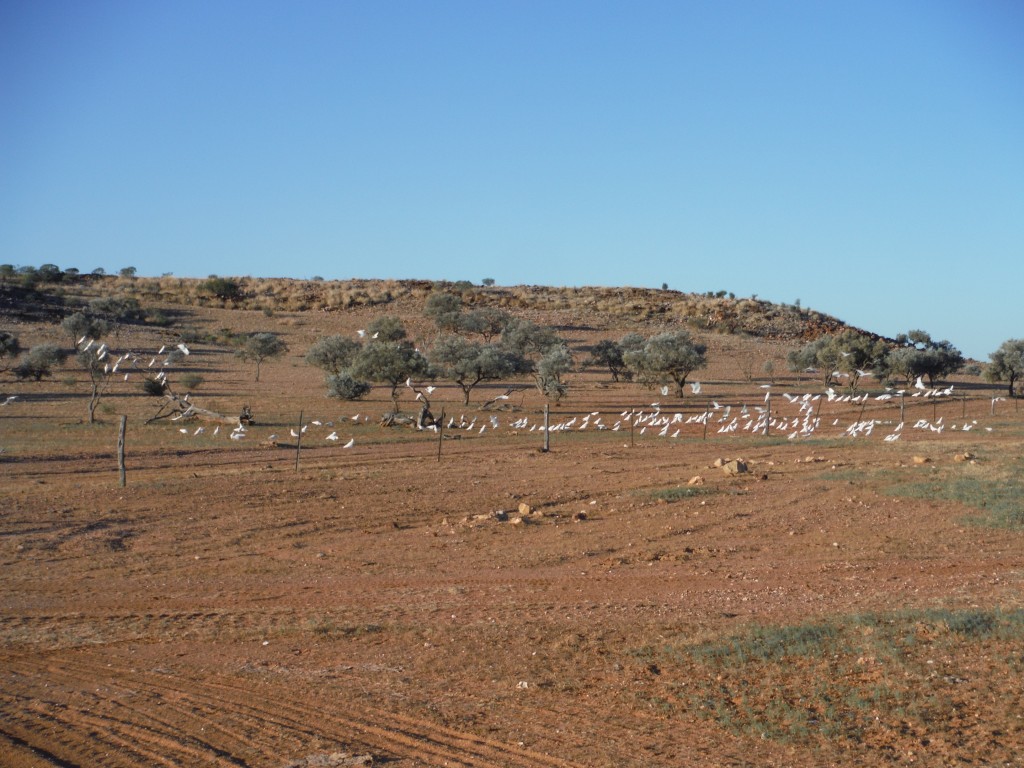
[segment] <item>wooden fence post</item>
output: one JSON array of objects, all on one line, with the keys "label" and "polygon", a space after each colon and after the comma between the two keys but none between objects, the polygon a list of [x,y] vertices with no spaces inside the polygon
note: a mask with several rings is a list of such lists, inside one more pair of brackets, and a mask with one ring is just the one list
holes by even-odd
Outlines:
[{"label": "wooden fence post", "polygon": [[549,442],[549,404],[545,402],[544,411],[544,431],[543,452],[549,452],[550,443]]},{"label": "wooden fence post", "polygon": [[441,458],[443,434],[445,414],[444,407],[442,409],[438,423],[438,436],[437,457],[437,461],[440,462]]},{"label": "wooden fence post", "polygon": [[119,433],[118,438],[117,451],[119,474],[119,487],[126,487],[125,447],[125,439],[127,416],[123,414],[120,418]]},{"label": "wooden fence post", "polygon": [[303,411],[300,410],[298,429],[298,435],[296,447],[295,466],[295,471],[299,471],[301,442],[302,438],[303,416]]}]

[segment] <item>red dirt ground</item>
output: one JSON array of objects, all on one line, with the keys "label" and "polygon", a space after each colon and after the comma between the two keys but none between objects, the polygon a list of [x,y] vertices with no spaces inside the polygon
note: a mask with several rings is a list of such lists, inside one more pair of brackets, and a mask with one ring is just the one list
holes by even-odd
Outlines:
[{"label": "red dirt ground", "polygon": [[[207,378],[194,399],[227,412],[252,403],[257,421],[243,441],[181,434],[174,423],[141,424],[154,403],[127,390],[106,398],[102,425],[86,426],[82,382],[2,383],[21,398],[0,410],[0,674],[0,764],[8,766],[267,766],[344,764],[338,752],[390,766],[626,766],[1017,765],[1023,750],[1020,638],[941,645],[934,626],[921,623],[898,680],[871,657],[856,660],[865,679],[913,692],[945,684],[940,697],[902,711],[868,707],[857,733],[819,730],[781,738],[710,716],[697,697],[730,685],[736,710],[765,707],[790,686],[843,685],[828,675],[838,662],[794,654],[775,664],[720,671],[667,649],[728,640],[756,626],[792,626],[858,615],[950,609],[1020,610],[1024,549],[1019,531],[972,524],[962,503],[892,495],[890,486],[956,472],[991,478],[1020,465],[1024,421],[1009,402],[992,415],[989,390],[967,390],[968,401],[915,402],[908,420],[978,421],[972,432],[910,430],[894,444],[881,441],[898,413],[892,404],[871,407],[888,425],[867,438],[841,438],[842,429],[859,416],[857,405],[825,404],[822,430],[810,440],[709,433],[692,424],[677,438],[594,430],[555,432],[550,453],[541,453],[539,433],[507,427],[517,417],[539,422],[542,401],[530,389],[515,397],[498,430],[449,432],[439,461],[437,435],[377,427],[388,394],[376,388],[367,402],[341,403],[325,399],[320,375],[299,361],[309,341],[327,330],[299,316],[274,319],[290,335],[291,357],[265,364],[260,384],[228,353],[198,344],[189,365]],[[553,422],[599,410],[609,426],[622,410],[661,400],[664,413],[700,413],[712,397],[737,407],[762,403],[765,390],[737,376],[737,355],[783,358],[786,347],[712,336],[703,394],[680,401],[590,372],[577,375]],[[267,446],[269,433],[287,434],[300,412],[335,426],[309,427],[295,471],[295,440]],[[129,414],[127,487],[119,489],[113,452],[118,413]],[[434,393],[433,410],[488,419],[443,385]],[[740,456],[750,472],[729,477],[712,462]],[[778,393],[820,391],[820,385],[788,379],[774,385]],[[236,315],[208,313],[209,326],[242,322]],[[691,496],[678,490],[699,474],[705,480]],[[365,317],[331,320],[350,333]],[[343,439],[332,445],[323,438],[333,428]],[[518,524],[520,503],[533,510]],[[977,463],[953,461],[967,451]]]}]

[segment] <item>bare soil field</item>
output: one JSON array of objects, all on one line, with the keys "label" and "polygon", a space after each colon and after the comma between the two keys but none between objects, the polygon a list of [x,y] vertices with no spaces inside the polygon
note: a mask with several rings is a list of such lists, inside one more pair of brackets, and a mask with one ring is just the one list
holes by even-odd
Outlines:
[{"label": "bare soil field", "polygon": [[[0,377],[0,392],[19,397],[0,409],[0,760],[6,766],[290,766],[341,765],[522,767],[637,766],[1018,765],[1024,763],[1024,545],[1024,414],[977,378],[955,377],[952,397],[906,399],[905,429],[889,443],[900,415],[896,401],[815,401],[821,427],[810,437],[718,431],[739,413],[763,407],[769,390],[773,415],[796,418],[798,405],[783,395],[821,394],[821,383],[784,374],[769,389],[743,375],[769,359],[783,372],[787,345],[711,334],[700,394],[678,399],[586,369],[571,376],[569,395],[551,411],[552,443],[541,452],[542,398],[525,382],[500,411],[478,408],[506,385],[481,387],[465,407],[458,388],[438,381],[431,407],[455,422],[441,434],[378,426],[391,398],[380,386],[361,402],[328,400],[321,373],[301,361],[317,336],[364,328],[374,311],[286,313],[193,309],[189,321],[205,329],[278,330],[292,347],[286,358],[265,363],[257,384],[251,367],[213,345],[195,344],[184,368],[205,377],[193,400],[231,414],[250,404],[257,421],[240,441],[166,421],[143,425],[157,403],[127,385],[102,400],[99,425],[85,424],[87,387],[71,366],[39,384]],[[622,332],[587,326],[553,312],[546,318],[578,347]],[[110,345],[152,350],[174,338],[169,330],[133,329]],[[119,487],[115,453],[119,415],[128,415],[126,487]],[[22,345],[60,338],[52,326],[22,326]],[[624,412],[670,416],[670,432],[651,420],[629,427]],[[844,435],[851,422],[878,419],[871,434]],[[729,475],[715,461],[740,458],[748,471]],[[688,420],[719,405],[706,425]],[[307,430],[296,445],[300,411]]]}]

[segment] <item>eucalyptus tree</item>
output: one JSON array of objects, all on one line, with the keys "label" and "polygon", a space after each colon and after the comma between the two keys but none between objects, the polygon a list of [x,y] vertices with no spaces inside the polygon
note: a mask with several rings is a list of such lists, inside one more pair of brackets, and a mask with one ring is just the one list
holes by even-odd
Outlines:
[{"label": "eucalyptus tree", "polygon": [[78,311],[64,318],[61,323],[62,329],[70,336],[72,349],[76,349],[80,340],[84,337],[95,339],[99,339],[108,333],[111,324],[103,318],[99,317],[88,311]]},{"label": "eucalyptus tree", "polygon": [[21,352],[21,346],[18,337],[11,332],[7,331],[0,331],[0,360],[10,357],[11,358],[15,357]]},{"label": "eucalyptus tree", "polygon": [[535,365],[534,374],[538,390],[547,398],[557,403],[568,392],[568,386],[562,377],[573,370],[574,365],[573,356],[565,344],[558,344],[548,348]]},{"label": "eucalyptus tree", "polygon": [[254,362],[256,366],[255,371],[255,381],[259,383],[261,367],[266,360],[278,357],[288,351],[288,346],[277,334],[270,332],[259,332],[245,336],[235,354],[242,360]]},{"label": "eucalyptus tree", "polygon": [[1015,396],[1015,386],[1018,381],[1024,380],[1024,339],[1010,339],[1003,342],[998,349],[990,354],[990,362],[985,371],[986,379],[992,382],[1007,382],[1009,397]]},{"label": "eucalyptus tree", "polygon": [[899,335],[896,340],[898,345],[895,349],[891,350],[886,358],[886,365],[889,375],[902,378],[908,382],[920,377],[928,378],[929,386],[934,386],[935,381],[956,372],[963,367],[964,359],[960,351],[948,341],[934,341],[927,332],[919,330],[913,330],[908,333]]},{"label": "eucalyptus tree", "polygon": [[485,306],[463,313],[459,318],[457,330],[467,334],[473,334],[481,336],[485,343],[489,343],[503,333],[508,326],[512,319],[508,313],[498,308]]},{"label": "eucalyptus tree", "polygon": [[612,377],[613,381],[618,382],[621,377],[627,380],[632,380],[634,374],[626,364],[625,357],[626,352],[642,347],[645,341],[644,337],[637,333],[628,333],[621,340],[617,341],[607,339],[599,341],[591,350],[590,362],[601,367],[607,367]]},{"label": "eucalyptus tree", "polygon": [[419,378],[429,374],[430,368],[428,361],[413,344],[403,339],[397,340],[384,340],[378,337],[365,345],[355,357],[349,372],[353,378],[373,382],[382,383],[390,387],[394,410],[398,412],[398,388],[411,378]]},{"label": "eucalyptus tree", "polygon": [[12,372],[18,380],[31,379],[39,381],[52,375],[52,370],[63,362],[67,355],[65,351],[56,345],[49,343],[45,343],[31,347],[14,367]]},{"label": "eucalyptus tree", "polygon": [[310,348],[305,357],[306,362],[325,371],[331,375],[338,375],[344,370],[349,368],[362,346],[359,342],[346,336],[334,335],[319,338]]},{"label": "eucalyptus tree", "polygon": [[500,345],[475,342],[458,335],[450,334],[441,337],[430,352],[430,364],[439,375],[456,383],[463,392],[464,404],[468,405],[472,389],[482,382],[502,379],[526,372],[531,368],[528,362],[520,353]]},{"label": "eucalyptus tree", "polygon": [[407,338],[407,332],[401,320],[397,317],[385,315],[377,318],[368,325],[367,332],[371,340],[396,342]]},{"label": "eucalyptus tree", "polygon": [[439,330],[446,332],[452,332],[458,329],[462,314],[462,299],[460,295],[444,292],[434,292],[427,299],[424,306],[424,314],[435,322]]},{"label": "eucalyptus tree", "polygon": [[624,360],[639,381],[649,386],[669,380],[676,384],[676,397],[682,397],[687,377],[694,371],[706,366],[706,346],[693,340],[685,330],[679,330],[658,334],[645,341],[643,345],[630,350],[624,354]]}]

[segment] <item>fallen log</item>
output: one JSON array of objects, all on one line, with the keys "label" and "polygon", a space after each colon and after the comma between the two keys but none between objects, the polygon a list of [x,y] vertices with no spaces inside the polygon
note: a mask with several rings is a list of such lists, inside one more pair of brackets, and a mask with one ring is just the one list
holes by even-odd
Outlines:
[{"label": "fallen log", "polygon": [[421,431],[438,425],[436,420],[430,411],[428,404],[424,403],[416,417],[396,412],[391,412],[383,415],[380,422],[380,427],[404,426],[408,426]]},{"label": "fallen log", "polygon": [[244,406],[240,415],[232,416],[216,412],[197,406],[186,399],[172,394],[165,394],[165,399],[155,415],[148,419],[144,424],[149,424],[160,420],[167,419],[174,421],[190,421],[197,420],[234,426],[243,425],[249,425],[255,423],[249,405]]}]

